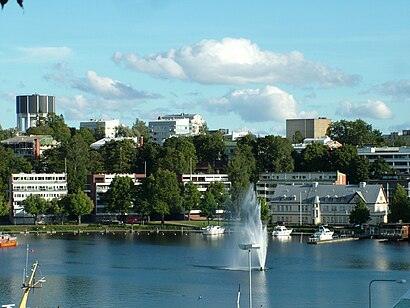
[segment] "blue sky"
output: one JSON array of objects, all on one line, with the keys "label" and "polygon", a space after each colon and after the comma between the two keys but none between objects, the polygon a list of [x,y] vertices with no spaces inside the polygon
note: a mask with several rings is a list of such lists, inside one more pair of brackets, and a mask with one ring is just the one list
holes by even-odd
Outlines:
[{"label": "blue sky", "polygon": [[156,119],[160,115],[175,113],[198,113],[206,120],[210,129],[249,130],[257,134],[285,135],[285,118],[312,117],[324,116],[336,121],[342,119],[354,120],[360,118],[386,133],[410,128],[409,109],[410,95],[410,5],[409,0],[383,1],[354,0],[336,1],[262,1],[108,0],[35,1],[25,0],[25,10],[21,10],[15,0],[11,0],[0,13],[0,122],[3,128],[16,127],[15,96],[37,93],[56,96],[57,114],[63,114],[68,125],[78,127],[80,121],[92,118],[119,119],[122,124],[130,125],[138,118],[146,122]]}]

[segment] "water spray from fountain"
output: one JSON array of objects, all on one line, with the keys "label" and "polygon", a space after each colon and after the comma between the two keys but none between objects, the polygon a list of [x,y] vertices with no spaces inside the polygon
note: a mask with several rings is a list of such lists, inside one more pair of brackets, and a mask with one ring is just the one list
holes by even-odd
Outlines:
[{"label": "water spray from fountain", "polygon": [[240,205],[241,215],[241,233],[239,240],[243,243],[249,243],[256,244],[260,245],[260,249],[255,250],[259,264],[259,268],[264,271],[265,267],[268,242],[268,236],[267,229],[266,225],[264,226],[261,220],[261,206],[256,196],[254,189],[250,187],[244,196],[244,198]]}]

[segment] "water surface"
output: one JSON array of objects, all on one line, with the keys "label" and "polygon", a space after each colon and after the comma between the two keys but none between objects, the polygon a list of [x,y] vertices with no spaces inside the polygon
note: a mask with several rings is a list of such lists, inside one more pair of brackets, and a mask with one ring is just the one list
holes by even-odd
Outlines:
[{"label": "water surface", "polygon": [[[39,259],[41,270],[47,281],[44,286],[29,297],[29,307],[146,307],[236,307],[237,287],[241,284],[241,307],[248,307],[248,287],[247,252],[239,249],[232,233],[217,237],[206,237],[199,234],[182,234],[178,232],[166,234],[82,234],[78,236],[70,235],[19,235],[19,247],[0,250],[0,304],[19,303],[22,294],[21,287],[27,242],[34,251],[30,255],[30,264]],[[405,279],[410,282],[410,247],[408,243],[382,243],[375,240],[366,240],[324,245],[308,245],[305,238],[294,236],[287,241],[270,238],[266,262],[267,271],[252,271],[254,307],[325,307],[368,307],[368,284],[373,279]],[[390,307],[410,286],[384,282],[372,284],[372,307]]]}]

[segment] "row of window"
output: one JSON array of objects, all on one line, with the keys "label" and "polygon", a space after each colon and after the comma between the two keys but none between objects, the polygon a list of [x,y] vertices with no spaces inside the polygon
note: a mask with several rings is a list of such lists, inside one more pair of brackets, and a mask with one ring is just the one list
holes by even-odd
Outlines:
[{"label": "row of window", "polygon": [[66,185],[50,186],[22,186],[17,185],[13,186],[13,192],[22,191],[63,191],[67,190],[67,186]]}]

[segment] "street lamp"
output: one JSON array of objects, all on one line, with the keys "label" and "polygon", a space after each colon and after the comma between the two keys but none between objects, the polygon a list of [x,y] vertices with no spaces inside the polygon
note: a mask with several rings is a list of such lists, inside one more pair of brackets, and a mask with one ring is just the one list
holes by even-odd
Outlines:
[{"label": "street lamp", "polygon": [[243,250],[248,250],[248,256],[249,274],[249,308],[252,308],[252,292],[251,273],[252,269],[251,252],[252,249],[260,249],[260,245],[258,244],[239,244],[239,248]]},{"label": "street lamp", "polygon": [[369,293],[368,291],[369,299],[369,308],[371,308],[371,286],[373,282],[393,282],[403,284],[407,283],[406,282],[406,280],[402,279],[401,280],[385,279],[373,279],[375,280],[371,280],[369,284]]}]

